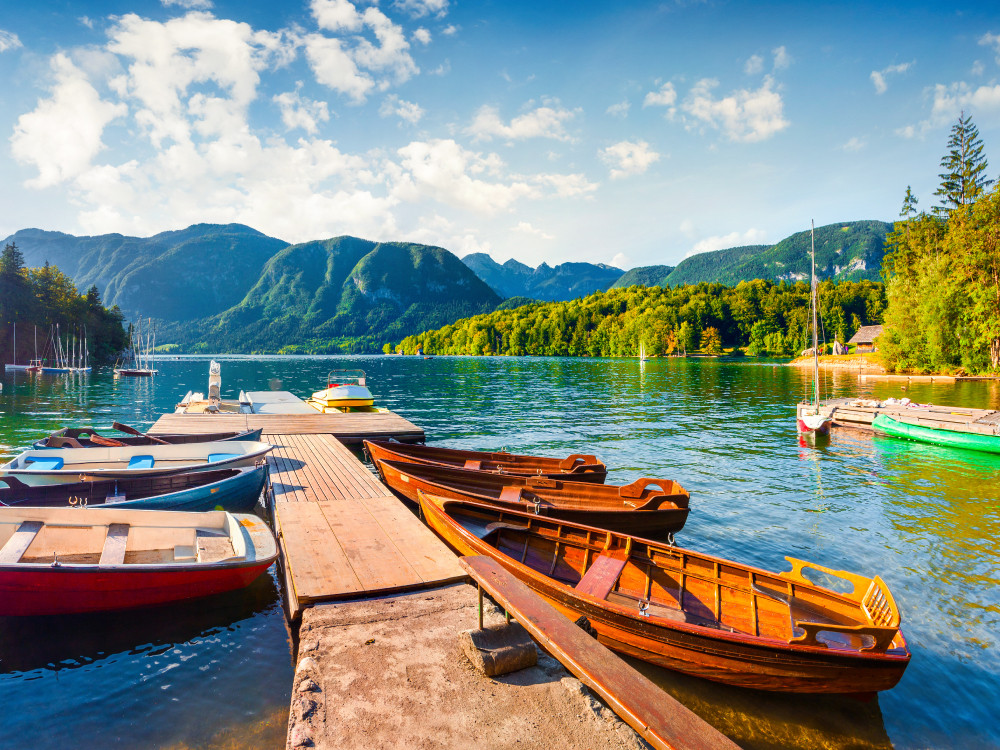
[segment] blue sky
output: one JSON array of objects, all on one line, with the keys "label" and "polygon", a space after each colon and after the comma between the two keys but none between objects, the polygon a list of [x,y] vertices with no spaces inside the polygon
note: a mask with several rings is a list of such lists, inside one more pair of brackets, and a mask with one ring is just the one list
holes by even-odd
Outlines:
[{"label": "blue sky", "polygon": [[201,222],[242,222],[290,243],[347,234],[378,240],[407,240],[442,246],[460,255],[478,251],[535,265],[580,260],[620,265],[675,264],[692,253],[744,244],[773,243],[816,222],[896,218],[907,184],[930,209],[950,128],[963,108],[979,127],[993,179],[1000,169],[1000,7],[995,3],[746,3],[685,0],[608,3],[464,2],[457,0],[293,0],[286,2],[188,0],[40,3],[6,7],[0,17],[0,163],[2,167],[0,237],[29,226],[87,235],[114,232],[144,236]]}]

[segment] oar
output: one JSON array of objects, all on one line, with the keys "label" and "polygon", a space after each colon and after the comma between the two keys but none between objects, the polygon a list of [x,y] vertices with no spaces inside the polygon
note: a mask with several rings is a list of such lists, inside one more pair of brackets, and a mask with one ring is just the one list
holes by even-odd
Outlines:
[{"label": "oar", "polygon": [[168,442],[147,434],[143,433],[132,427],[119,423],[116,421],[112,423],[112,428],[134,436],[147,438],[154,442],[154,443],[168,445]]}]

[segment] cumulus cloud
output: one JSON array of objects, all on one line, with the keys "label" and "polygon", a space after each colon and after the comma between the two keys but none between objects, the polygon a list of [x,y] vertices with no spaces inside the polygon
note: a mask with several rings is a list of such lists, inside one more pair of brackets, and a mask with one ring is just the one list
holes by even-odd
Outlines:
[{"label": "cumulus cloud", "polygon": [[15,33],[1,29],[0,30],[0,53],[21,47],[23,46],[19,38]]},{"label": "cumulus cloud", "polygon": [[1000,65],[1000,34],[994,34],[987,32],[979,40],[978,44],[985,46],[993,46],[996,53],[996,62]]},{"label": "cumulus cloud", "polygon": [[412,35],[414,40],[422,44],[427,45],[432,41],[431,33],[425,28],[422,27],[415,30]]},{"label": "cumulus cloud", "polygon": [[421,18],[427,16],[434,16],[440,18],[444,17],[447,13],[449,5],[449,0],[395,0],[392,5],[395,8],[407,13],[414,18]]},{"label": "cumulus cloud", "polygon": [[380,116],[384,117],[397,116],[402,120],[411,124],[416,125],[426,112],[418,104],[402,100],[397,95],[388,95],[381,105],[379,111]]},{"label": "cumulus cloud", "polygon": [[610,105],[606,110],[606,114],[616,117],[625,118],[627,117],[630,109],[630,102],[626,100],[612,105]]},{"label": "cumulus cloud", "polygon": [[862,139],[858,137],[851,137],[842,147],[843,150],[849,153],[861,151],[866,146],[866,142]]},{"label": "cumulus cloud", "polygon": [[12,153],[17,162],[34,166],[38,171],[38,176],[26,184],[33,188],[45,188],[76,177],[88,169],[94,157],[104,148],[102,138],[105,127],[113,120],[126,114],[128,109],[124,104],[105,101],[79,68],[64,53],[59,53],[51,61],[55,81],[50,97],[39,101],[34,110],[19,117],[10,140]]},{"label": "cumulus cloud", "polygon": [[534,227],[529,223],[521,220],[518,224],[511,228],[512,231],[531,236],[537,237],[541,239],[550,240],[555,239],[554,236]]},{"label": "cumulus cloud", "polygon": [[789,126],[783,115],[783,102],[780,94],[776,91],[773,79],[767,75],[762,86],[757,90],[742,89],[720,99],[714,98],[713,91],[719,84],[716,79],[704,79],[697,82],[682,105],[683,111],[697,124],[718,129],[730,140],[738,142],[755,142],[765,140]]},{"label": "cumulus cloud", "polygon": [[330,117],[327,102],[316,101],[301,97],[299,91],[302,82],[298,82],[296,91],[283,93],[273,97],[273,101],[279,106],[283,123],[288,130],[300,128],[311,134],[315,134],[318,130],[319,123],[328,121]]},{"label": "cumulus cloud", "polygon": [[371,77],[359,69],[350,53],[344,49],[341,40],[327,37],[317,34],[311,34],[304,39],[306,57],[318,82],[333,90],[346,95],[355,102],[361,103],[376,84]]},{"label": "cumulus cloud", "polygon": [[889,66],[879,71],[872,71],[870,76],[877,94],[882,94],[886,92],[888,88],[886,80],[887,76],[906,72],[913,64],[913,61]]},{"label": "cumulus cloud", "polygon": [[755,75],[763,72],[764,65],[764,61],[762,57],[755,54],[750,57],[746,62],[744,66],[744,72],[749,75]]},{"label": "cumulus cloud", "polygon": [[963,111],[972,111],[978,114],[987,114],[1000,112],[1000,84],[990,84],[974,87],[965,82],[957,82],[950,84],[937,84],[928,90],[932,103],[930,116],[916,125],[908,125],[897,130],[897,134],[907,138],[922,136],[931,130],[951,125]]},{"label": "cumulus cloud", "polygon": [[742,233],[735,231],[725,235],[707,237],[697,242],[684,257],[689,257],[701,253],[747,245],[764,244],[766,233],[762,230],[751,228]]},{"label": "cumulus cloud", "polygon": [[455,35],[459,31],[460,27],[454,24],[450,24],[444,28],[441,32],[444,36],[451,36]]},{"label": "cumulus cloud", "polygon": [[666,82],[656,91],[647,93],[643,102],[643,107],[656,106],[672,107],[676,103],[677,97],[676,90],[671,82]]},{"label": "cumulus cloud", "polygon": [[206,10],[213,7],[211,0],[161,0],[163,7],[170,7],[174,6],[183,8],[189,10]]},{"label": "cumulus cloud", "polygon": [[563,141],[571,141],[571,136],[565,132],[565,123],[573,119],[580,110],[568,110],[553,102],[536,108],[512,119],[508,125],[503,122],[496,107],[485,105],[478,110],[471,125],[466,129],[466,133],[472,136],[475,141],[488,141],[495,137],[513,141],[534,138],[548,138]]},{"label": "cumulus cloud", "polygon": [[629,264],[629,260],[628,256],[623,253],[619,252],[611,259],[611,265],[618,268],[625,268]]},{"label": "cumulus cloud", "polygon": [[786,69],[790,66],[793,61],[793,59],[788,53],[785,46],[779,46],[772,51],[773,57],[773,69],[776,71]]},{"label": "cumulus cloud", "polygon": [[641,139],[636,141],[622,141],[600,151],[599,155],[602,161],[610,167],[610,179],[618,179],[646,172],[649,166],[660,159],[661,155],[650,148],[649,144]]}]

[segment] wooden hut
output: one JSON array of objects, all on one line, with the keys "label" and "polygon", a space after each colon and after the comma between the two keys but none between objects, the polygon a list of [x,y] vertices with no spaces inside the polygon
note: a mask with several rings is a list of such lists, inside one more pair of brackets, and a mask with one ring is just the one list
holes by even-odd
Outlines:
[{"label": "wooden hut", "polygon": [[878,350],[875,344],[877,337],[883,333],[883,325],[862,326],[849,341],[848,344],[855,344],[857,353],[870,353]]}]

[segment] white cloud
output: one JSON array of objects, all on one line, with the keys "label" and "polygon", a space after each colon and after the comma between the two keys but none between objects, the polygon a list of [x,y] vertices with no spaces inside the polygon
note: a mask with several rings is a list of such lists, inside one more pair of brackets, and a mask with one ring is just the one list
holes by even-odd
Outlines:
[{"label": "white cloud", "polygon": [[23,46],[19,38],[15,33],[0,29],[0,53],[19,48]]},{"label": "white cloud", "polygon": [[666,82],[656,91],[647,93],[643,102],[643,107],[658,106],[672,107],[675,103],[677,99],[676,90],[671,82]]},{"label": "white cloud", "polygon": [[318,82],[349,97],[356,102],[362,102],[375,85],[372,78],[359,70],[352,56],[344,49],[340,40],[316,34],[305,37],[305,53]]},{"label": "white cloud", "polygon": [[553,235],[548,234],[534,227],[529,222],[522,221],[510,229],[512,231],[548,240],[556,239]]},{"label": "white cloud", "polygon": [[619,252],[611,259],[610,265],[620,268],[624,268],[628,266],[629,262],[628,256],[623,253]]},{"label": "white cloud", "polygon": [[161,0],[162,5],[165,7],[177,6],[189,10],[207,10],[213,7],[212,0]]},{"label": "white cloud", "polygon": [[317,23],[320,28],[331,32],[348,31],[357,31],[361,29],[363,21],[354,4],[347,0],[311,0],[310,7]]},{"label": "white cloud", "polygon": [[77,19],[82,25],[89,29],[93,29],[95,24],[94,25],[94,20],[87,16],[82,16]]},{"label": "white cloud", "polygon": [[697,229],[694,223],[691,219],[685,218],[687,219],[682,220],[678,228],[680,232],[690,239],[694,239],[697,234]]},{"label": "white cloud", "polygon": [[512,141],[533,138],[549,138],[562,141],[573,140],[565,131],[565,123],[574,118],[580,110],[570,110],[560,107],[555,101],[536,108],[511,120],[509,124],[505,124],[501,119],[497,108],[485,105],[478,110],[472,123],[466,130],[467,134],[472,135],[475,141],[491,140],[494,136]]},{"label": "white cloud", "polygon": [[28,187],[46,188],[74,178],[86,171],[94,157],[104,148],[102,138],[105,127],[116,118],[124,116],[128,108],[123,104],[104,101],[85,75],[65,54],[59,53],[51,59],[55,81],[50,98],[39,101],[34,110],[19,117],[10,140],[12,154],[18,162],[35,166],[39,175],[26,183]]},{"label": "white cloud", "polygon": [[553,189],[556,196],[563,198],[588,197],[597,190],[599,184],[589,181],[583,174],[540,174],[532,176],[531,181],[536,184]]},{"label": "white cloud", "polygon": [[762,230],[751,228],[742,233],[735,231],[725,235],[707,237],[696,243],[684,257],[689,257],[701,253],[747,245],[764,244],[766,233]]},{"label": "white cloud", "polygon": [[287,130],[300,128],[311,134],[315,134],[318,130],[319,123],[328,121],[330,117],[328,107],[326,102],[307,99],[300,96],[299,91],[302,82],[298,82],[296,91],[283,93],[273,97],[273,101],[279,105],[283,122]]},{"label": "white cloud", "polygon": [[909,125],[895,131],[898,135],[908,138],[926,134],[930,130],[947,126],[953,123],[963,110],[967,112],[972,111],[979,115],[1000,112],[1000,84],[990,84],[977,87],[973,87],[964,82],[956,82],[949,85],[937,84],[928,90],[932,100],[932,104],[930,116],[916,125]]},{"label": "white cloud", "polygon": [[444,17],[447,13],[449,5],[449,0],[396,0],[391,4],[396,8],[407,13],[414,18],[419,18],[427,16],[434,16],[440,18]]},{"label": "white cloud", "polygon": [[744,72],[749,75],[755,75],[763,72],[764,61],[762,57],[755,54],[750,57],[746,62],[744,66]]},{"label": "white cloud", "polygon": [[790,66],[794,59],[787,53],[785,46],[779,46],[772,51],[774,58],[773,67],[774,71],[786,69]]},{"label": "white cloud", "polygon": [[415,41],[428,46],[432,40],[431,32],[425,28],[421,27],[414,31],[412,36]]},{"label": "white cloud", "polygon": [[851,137],[842,147],[843,150],[848,153],[857,152],[865,148],[866,144],[865,140],[858,137]]},{"label": "white cloud", "polygon": [[619,142],[600,151],[599,155],[602,161],[610,167],[610,179],[617,179],[646,172],[650,165],[660,159],[661,155],[651,149],[646,141],[640,140],[634,142],[626,141]]},{"label": "white cloud", "polygon": [[388,95],[380,106],[379,113],[381,117],[397,116],[402,120],[415,126],[423,116],[425,112],[418,104],[402,100],[397,95]]},{"label": "white cloud", "polygon": [[988,32],[980,38],[978,44],[985,46],[993,46],[996,53],[996,62],[1000,65],[1000,34],[993,34]]},{"label": "white cloud", "polygon": [[716,101],[711,91],[718,86],[718,80],[704,79],[695,84],[682,106],[683,110],[697,122],[721,130],[730,140],[740,142],[755,142],[765,140],[789,126],[789,122],[784,119],[782,98],[774,88],[773,78],[766,76],[762,86],[756,90],[742,89]]},{"label": "white cloud", "polygon": [[616,117],[625,118],[627,117],[630,109],[630,102],[626,100],[621,102],[611,105],[606,109],[606,114]]},{"label": "white cloud", "polygon": [[894,74],[905,73],[914,63],[912,62],[888,66],[880,71],[872,71],[870,76],[877,94],[882,94],[887,91],[888,85],[886,82],[886,76]]},{"label": "white cloud", "polygon": [[976,76],[981,76],[985,71],[985,67],[981,61],[977,60],[973,64],[970,70],[971,75]]},{"label": "white cloud", "polygon": [[443,76],[450,72],[451,68],[450,60],[446,60],[437,67],[429,71],[428,70],[428,75]]},{"label": "white cloud", "polygon": [[460,29],[458,25],[451,24],[446,27],[441,31],[442,35],[447,36],[452,36],[456,34]]}]

